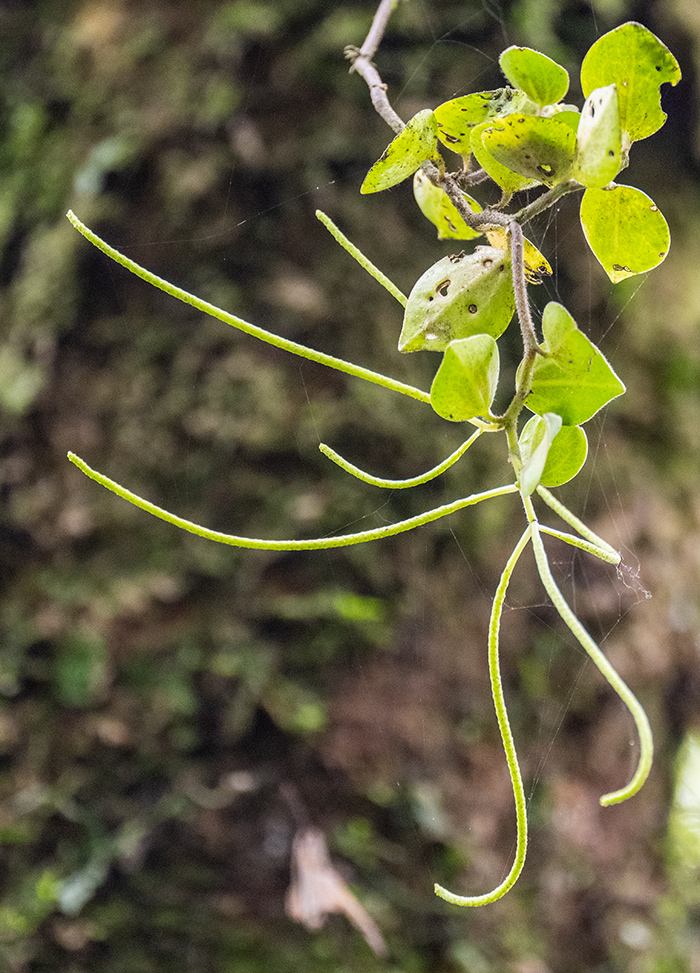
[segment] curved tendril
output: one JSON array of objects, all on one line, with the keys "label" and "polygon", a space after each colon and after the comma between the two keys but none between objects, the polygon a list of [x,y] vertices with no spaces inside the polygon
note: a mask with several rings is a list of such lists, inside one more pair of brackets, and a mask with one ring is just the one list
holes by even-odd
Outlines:
[{"label": "curved tendril", "polygon": [[598,545],[568,533],[562,532],[553,528],[542,525],[539,526],[540,531],[555,537],[571,545],[587,552],[611,564],[618,565],[621,559],[619,553],[608,550],[607,545],[605,549]]},{"label": "curved tendril", "polygon": [[221,309],[183,290],[144,268],[109,245],[81,222],[70,210],[66,215],[75,228],[92,244],[127,270],[154,286],[200,311],[256,338],[288,352],[410,397],[422,402],[430,403],[429,393],[368,369],[307,347],[269,332]]},{"label": "curved tendril", "polygon": [[540,496],[550,508],[556,512],[561,518],[571,526],[583,537],[596,546],[608,552],[612,556],[618,559],[609,563],[619,563],[621,559],[619,553],[609,544],[590,529],[571,511],[543,486],[539,485],[536,490]]},{"label": "curved tendril", "polygon": [[555,581],[551,571],[531,502],[526,498],[526,509],[531,523],[533,549],[541,580],[559,614],[601,673],[628,708],[638,731],[640,742],[640,752],[637,770],[628,784],[619,790],[603,795],[600,799],[600,805],[605,806],[619,803],[635,795],[643,785],[649,775],[653,758],[653,739],[647,715],[636,697],[583,626],[566,601]]},{"label": "curved tendril", "polygon": [[104,475],[90,468],[83,460],[70,451],[67,458],[86,475],[118,496],[158,518],[184,530],[206,539],[231,546],[254,549],[287,551],[294,550],[330,549],[358,544],[395,535],[423,525],[485,500],[517,492],[516,484],[509,484],[487,491],[465,497],[415,516],[383,527],[344,535],[302,540],[267,540],[227,534],[209,529],[177,516],[138,496]]},{"label": "curved tendril", "polygon": [[479,429],[456,450],[442,462],[430,470],[412,478],[396,480],[376,477],[362,470],[358,467],[350,463],[334,450],[322,442],[319,446],[320,451],[343,470],[368,484],[387,489],[404,489],[423,484],[440,475],[457,462],[476,439],[482,434],[483,430]]},{"label": "curved tendril", "polygon": [[515,857],[510,870],[503,882],[490,892],[482,895],[472,896],[457,895],[436,884],[435,893],[449,903],[466,907],[474,907],[489,904],[504,896],[516,882],[524,865],[527,848],[527,827],[526,800],[513,737],[507,713],[499,665],[499,636],[501,615],[510,578],[521,554],[530,539],[531,529],[529,524],[510,557],[503,571],[494,598],[490,619],[488,641],[489,672],[496,714],[510,775],[515,803],[517,832]]},{"label": "curved tendril", "polygon": [[404,308],[407,304],[407,297],[353,244],[349,240],[328,216],[320,210],[316,210],[315,216],[326,228],[340,245],[358,262],[363,269],[387,290]]}]

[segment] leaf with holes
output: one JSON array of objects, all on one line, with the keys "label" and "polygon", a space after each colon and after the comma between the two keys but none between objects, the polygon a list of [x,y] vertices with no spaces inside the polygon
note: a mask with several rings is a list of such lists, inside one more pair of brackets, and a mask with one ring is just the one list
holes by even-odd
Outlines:
[{"label": "leaf with holes", "polygon": [[437,145],[437,123],[433,112],[426,109],[416,114],[389,145],[380,158],[369,170],[360,190],[364,194],[377,192],[392,187],[410,176],[425,162],[431,160],[440,161]]},{"label": "leaf with holes", "polygon": [[[532,488],[531,493],[539,483],[546,487],[557,487],[567,482],[577,475],[586,460],[588,449],[587,438],[583,429],[576,425],[562,425],[548,448],[546,458],[537,482]],[[548,413],[541,417],[536,415],[531,417],[524,427],[519,438],[519,446],[524,468],[528,467],[532,468],[533,458],[547,438],[549,428],[546,417],[552,414]],[[520,478],[522,490],[523,473]]]},{"label": "leaf with holes", "polygon": [[492,154],[483,142],[483,133],[491,130],[493,122],[487,121],[475,127],[472,133],[472,151],[479,164],[505,193],[513,193],[523,190],[533,188],[542,183],[542,176],[535,179],[526,178],[503,165]]},{"label": "leaf with holes", "polygon": [[[542,282],[541,278],[545,276],[551,276],[552,272],[551,265],[534,244],[528,239],[524,237],[524,259],[525,275],[528,282],[532,284],[538,284]],[[485,232],[490,245],[506,251],[509,243],[505,228],[500,226]]]},{"label": "leaf with holes", "polygon": [[[422,171],[418,170],[414,175],[413,186],[414,195],[419,207],[425,216],[438,228],[438,239],[452,239],[465,240],[479,237],[482,233],[469,227],[444,190],[434,185]],[[480,212],[482,208],[478,202],[466,194],[463,194],[465,201],[474,212]]]},{"label": "leaf with holes", "polygon": [[569,88],[569,77],[566,70],[546,55],[530,48],[513,46],[504,51],[499,58],[501,69],[506,77],[516,88],[521,90],[534,102],[540,106],[556,104],[565,96]]},{"label": "leaf with holes", "polygon": [[552,443],[562,428],[562,420],[560,416],[553,413],[544,413],[542,417],[535,417],[540,423],[538,430],[540,434],[535,441],[534,439],[522,443],[522,435],[518,445],[531,448],[521,448],[521,457],[523,461],[523,466],[519,475],[520,493],[525,497],[530,496],[540,482]]},{"label": "leaf with holes", "polygon": [[408,298],[398,347],[400,352],[411,352],[420,350],[444,351],[451,341],[477,334],[487,334],[495,338],[501,335],[511,320],[515,306],[510,258],[507,253],[493,247],[477,247],[473,254],[451,255],[440,260],[426,271],[414,286]]},{"label": "leaf with holes", "polygon": [[487,416],[496,391],[499,373],[499,357],[496,342],[490,335],[478,334],[451,342],[445,352],[442,362],[431,387],[431,404],[436,413],[443,418],[453,421],[466,421],[478,416]]},{"label": "leaf with holes", "polygon": [[480,124],[491,119],[502,117],[514,112],[535,114],[537,106],[521,91],[506,87],[494,90],[474,93],[451,100],[438,106],[434,112],[438,127],[438,137],[448,148],[468,159],[472,152],[471,137],[472,130]]},{"label": "leaf with holes", "polygon": [[518,114],[497,121],[485,128],[481,134],[483,145],[500,164],[524,177],[538,180],[548,186],[553,186],[569,178],[573,164],[576,148],[576,136],[571,127],[556,117],[541,117]]},{"label": "leaf with holes", "polygon": [[598,88],[591,92],[583,107],[577,135],[577,149],[573,172],[573,177],[585,186],[591,188],[602,188],[612,181],[620,170],[622,163],[622,132],[620,122],[618,88],[614,85]]},{"label": "leaf with holes", "polygon": [[563,306],[551,301],[545,307],[542,324],[545,341],[543,348],[547,357],[537,357],[533,371],[531,392],[526,401],[527,408],[539,415],[552,411],[561,417],[564,425],[579,425],[587,421],[607,403],[624,392],[625,387],[600,351],[577,326],[570,314]]},{"label": "leaf with holes", "polygon": [[670,245],[670,232],[665,219],[649,196],[634,187],[615,185],[605,189],[588,189],[583,195],[580,212],[582,226],[589,246],[614,284],[625,278],[651,270],[665,259]]},{"label": "leaf with holes", "polygon": [[581,84],[584,96],[588,97],[595,89],[613,84],[617,85],[624,152],[628,151],[632,142],[650,136],[664,124],[666,117],[660,106],[660,86],[664,83],[677,84],[681,77],[681,71],[676,59],[662,42],[644,26],[635,22],[628,22],[600,37],[587,52],[581,67]]}]

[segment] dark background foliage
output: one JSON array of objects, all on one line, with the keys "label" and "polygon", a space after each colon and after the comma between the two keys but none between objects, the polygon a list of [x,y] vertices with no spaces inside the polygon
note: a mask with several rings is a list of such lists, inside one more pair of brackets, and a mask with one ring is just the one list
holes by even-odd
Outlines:
[{"label": "dark background foliage", "polygon": [[[262,346],[148,287],[91,249],[63,218],[68,206],[112,243],[169,280],[272,330],[427,388],[438,356],[396,354],[400,317],[395,304],[333,243],[313,215],[320,206],[404,289],[447,251],[412,202],[408,184],[372,199],[358,195],[359,182],[390,139],[359,77],[348,75],[342,47],[362,42],[375,7],[365,0],[0,2],[0,573],[0,967],[14,973],[155,973],[332,970],[692,973],[700,968],[697,832],[669,825],[678,755],[700,715],[699,639],[700,261],[696,69],[700,32],[696,0],[468,0],[402,3],[376,60],[401,117],[468,91],[499,86],[498,53],[509,42],[531,45],[563,61],[575,82],[581,57],[600,32],[638,18],[663,38],[681,60],[685,80],[662,96],[670,121],[659,135],[634,147],[628,181],[651,194],[673,227],[673,251],[659,270],[613,289],[586,249],[572,198],[533,229],[557,276],[533,294],[535,305],[560,298],[611,359],[629,391],[591,424],[591,458],[562,497],[625,554],[620,573],[551,546],[556,573],[583,619],[649,710],[658,748],[653,776],[630,804],[601,811],[597,797],[628,779],[635,752],[630,720],[550,610],[527,560],[514,580],[504,623],[504,679],[530,799],[531,851],[517,889],[495,907],[462,913],[432,897],[432,881],[476,893],[499,882],[513,852],[512,802],[488,689],[485,642],[490,597],[523,518],[512,497],[376,545],[322,553],[278,554],[225,549],[177,531],[103,492],[66,462],[67,449],[164,506],[214,528],[262,537],[308,536],[387,523],[507,477],[500,444],[484,441],[448,475],[420,489],[387,495],[349,478],[317,452],[323,440],[362,466],[395,478],[428,469],[459,443],[462,431],[415,403]],[[295,817],[284,786],[292,785],[304,814],[325,833],[335,863],[385,933],[391,958],[378,960],[343,917],[312,934],[283,914]]]}]

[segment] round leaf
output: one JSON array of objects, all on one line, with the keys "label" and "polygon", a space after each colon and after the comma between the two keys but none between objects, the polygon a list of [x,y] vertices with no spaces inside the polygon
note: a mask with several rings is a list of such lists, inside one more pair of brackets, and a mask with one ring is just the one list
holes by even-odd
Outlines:
[{"label": "round leaf", "polygon": [[499,372],[499,356],[495,340],[488,335],[479,334],[453,341],[446,349],[442,362],[431,387],[431,405],[438,415],[452,421],[466,421],[478,416],[486,416],[495,395]]},{"label": "round leaf", "polygon": [[[434,185],[422,171],[418,170],[414,175],[413,186],[414,195],[419,206],[424,215],[437,227],[439,239],[453,239],[464,240],[481,236],[480,232],[469,227],[444,190]],[[462,194],[474,212],[480,212],[482,208],[478,202],[466,194]]]},{"label": "round leaf", "polygon": [[566,95],[569,87],[569,76],[565,69],[547,56],[529,48],[513,46],[503,52],[499,59],[500,66],[507,79],[517,88],[522,90],[532,101],[541,106],[556,104]]},{"label": "round leaf", "polygon": [[574,178],[589,188],[602,188],[612,181],[620,170],[622,163],[622,136],[619,112],[619,101],[616,84],[593,90],[588,97],[581,112],[581,118],[577,134],[577,151],[573,173]]},{"label": "round leaf", "polygon": [[551,301],[545,308],[542,321],[546,357],[538,356],[533,370],[532,389],[526,401],[527,408],[540,415],[550,411],[559,415],[565,425],[578,425],[587,421],[607,403],[624,392],[625,387],[600,351],[577,327],[572,317],[563,306]]},{"label": "round leaf", "polygon": [[535,187],[543,182],[541,177],[534,179],[526,178],[503,165],[494,157],[484,143],[482,137],[485,131],[490,130],[494,123],[487,121],[473,128],[471,146],[472,151],[480,165],[505,193],[512,193]]},{"label": "round leaf", "polygon": [[531,102],[523,92],[508,87],[487,91],[474,93],[443,103],[435,109],[434,113],[438,126],[438,137],[448,148],[468,159],[472,151],[471,136],[472,129],[487,120],[505,116],[513,112],[528,113],[535,113],[538,107]]},{"label": "round leaf", "polygon": [[522,176],[536,179],[551,187],[569,178],[576,149],[576,136],[570,126],[558,120],[557,116],[541,117],[519,114],[496,121],[484,129],[481,134],[483,145],[499,163]]},{"label": "round leaf", "polygon": [[411,352],[421,350],[444,351],[453,340],[477,334],[487,334],[495,338],[501,335],[511,320],[515,306],[510,259],[504,251],[490,247],[477,247],[473,254],[451,255],[442,259],[427,270],[415,284],[408,298],[398,347],[400,352]]},{"label": "round leaf", "polygon": [[[564,425],[558,432],[551,442],[538,483],[546,487],[557,487],[574,478],[582,467],[587,457],[588,447],[586,434],[580,426],[572,425]],[[544,417],[534,416],[527,422],[520,435],[519,442],[521,457],[526,467],[531,457],[544,440],[547,432],[547,423]]]},{"label": "round leaf", "polygon": [[438,157],[437,142],[437,123],[433,112],[426,109],[416,114],[389,145],[380,158],[370,169],[359,191],[364,194],[381,191],[399,183],[415,172],[424,162]]},{"label": "round leaf", "polygon": [[670,232],[665,219],[649,196],[634,187],[614,185],[604,189],[588,189],[583,195],[580,212],[582,225],[588,244],[614,284],[630,276],[651,270],[664,260],[670,245]]},{"label": "round leaf", "polygon": [[667,82],[675,86],[682,76],[677,60],[664,44],[647,28],[637,22],[628,22],[600,37],[587,52],[581,67],[581,84],[584,96],[588,97],[594,89],[614,84],[618,88],[620,119],[623,136],[623,149],[628,150],[631,142],[650,136],[664,124],[666,117],[660,106],[660,85]]}]

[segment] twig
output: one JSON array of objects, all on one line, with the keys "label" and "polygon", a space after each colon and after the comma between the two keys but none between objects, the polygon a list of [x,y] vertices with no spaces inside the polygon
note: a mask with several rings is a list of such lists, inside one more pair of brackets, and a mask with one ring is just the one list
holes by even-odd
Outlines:
[{"label": "twig", "polygon": [[377,112],[397,135],[406,125],[391,106],[387,94],[387,87],[382,81],[372,59],[383,37],[390,16],[397,4],[398,0],[381,0],[369,31],[361,47],[347,46],[344,53],[351,62],[350,71],[358,73],[368,85],[372,102]]}]

